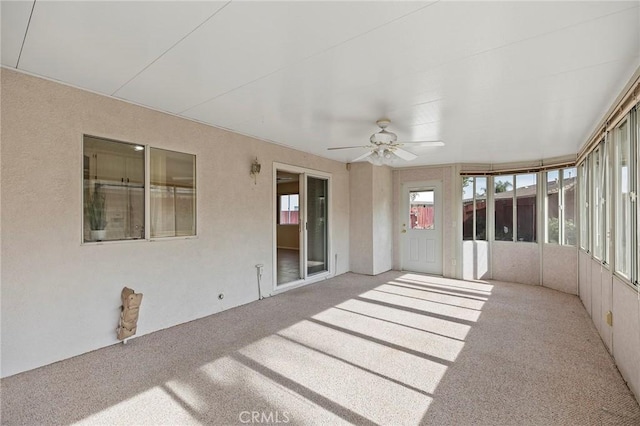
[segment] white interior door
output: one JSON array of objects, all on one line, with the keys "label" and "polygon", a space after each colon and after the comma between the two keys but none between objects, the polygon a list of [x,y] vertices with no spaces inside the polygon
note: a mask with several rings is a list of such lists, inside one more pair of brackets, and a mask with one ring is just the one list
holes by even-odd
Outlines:
[{"label": "white interior door", "polygon": [[405,183],[402,187],[402,204],[400,228],[401,260],[403,270],[439,275],[443,274],[442,235],[443,228],[442,207],[442,185],[440,181],[428,181],[430,182]]}]

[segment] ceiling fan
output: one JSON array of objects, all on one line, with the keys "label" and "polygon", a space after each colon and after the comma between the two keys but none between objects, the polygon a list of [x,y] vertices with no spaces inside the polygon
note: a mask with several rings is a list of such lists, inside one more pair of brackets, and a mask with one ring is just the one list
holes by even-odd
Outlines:
[{"label": "ceiling fan", "polygon": [[379,119],[376,123],[381,130],[370,136],[370,145],[328,148],[328,150],[335,150],[361,148],[366,148],[371,150],[351,161],[354,162],[365,159],[375,165],[391,164],[395,162],[399,159],[410,161],[418,156],[401,148],[408,145],[417,146],[444,146],[443,142],[438,140],[428,141],[398,142],[396,133],[385,130],[390,123],[390,119]]}]

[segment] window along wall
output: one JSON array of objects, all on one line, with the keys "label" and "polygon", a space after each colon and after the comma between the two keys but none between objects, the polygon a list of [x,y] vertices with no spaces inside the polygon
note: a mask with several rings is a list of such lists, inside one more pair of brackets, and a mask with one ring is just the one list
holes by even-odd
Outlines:
[{"label": "window along wall", "polygon": [[545,213],[546,235],[545,242],[549,244],[555,244],[575,246],[577,242],[576,209],[577,168],[566,168],[546,172],[546,192]]},{"label": "window along wall", "polygon": [[495,235],[495,240],[521,242],[537,242],[537,174],[519,174],[517,175],[499,175],[494,177],[493,181],[494,203]]},{"label": "window along wall", "polygon": [[[462,176],[462,236],[464,241],[475,240],[485,240],[523,242],[538,242],[538,230],[537,223],[538,215],[544,215],[544,243],[575,246],[578,241],[576,217],[577,175],[578,169],[571,167],[536,173],[484,176]],[[538,179],[546,179],[544,189],[545,196],[543,206],[538,203]],[[493,222],[492,238],[488,238],[489,230],[487,225],[489,221]],[[494,187],[490,198],[487,192],[487,187]],[[488,203],[492,203],[493,210],[487,208]]]},{"label": "window along wall", "polygon": [[608,133],[586,158],[578,165],[579,175],[580,213],[580,248],[596,260],[606,264],[613,264],[613,271],[617,276],[633,286],[638,286],[640,266],[639,250],[640,246],[640,214],[637,197],[640,180],[638,174],[640,162],[639,144],[640,134],[637,108],[633,108],[612,131]]},{"label": "window along wall", "polygon": [[[480,279],[491,278],[528,284],[543,285],[573,294],[577,294],[576,259],[575,245],[577,241],[576,212],[575,204],[577,188],[576,168],[560,168],[546,171],[490,175],[462,175],[461,180],[461,263],[459,272],[464,279]],[[541,268],[543,260],[549,264],[559,263],[561,267],[554,267],[555,274]]]},{"label": "window along wall", "polygon": [[[83,223],[83,243],[196,235],[196,210],[195,155],[187,154],[84,135],[83,148],[83,189],[84,208]],[[147,181],[146,162],[149,155],[150,173]]]},{"label": "window along wall", "polygon": [[463,199],[462,201],[463,211],[462,215],[463,219],[463,240],[487,240],[487,177],[481,176],[465,176],[463,179]]}]

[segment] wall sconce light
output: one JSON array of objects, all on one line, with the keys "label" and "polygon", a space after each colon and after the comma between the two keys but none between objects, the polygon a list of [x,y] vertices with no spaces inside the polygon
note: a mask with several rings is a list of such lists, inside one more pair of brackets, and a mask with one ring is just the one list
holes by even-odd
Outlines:
[{"label": "wall sconce light", "polygon": [[259,163],[257,158],[256,158],[251,165],[251,169],[250,174],[254,179],[254,184],[257,184],[257,175],[260,173],[261,169],[261,164]]}]

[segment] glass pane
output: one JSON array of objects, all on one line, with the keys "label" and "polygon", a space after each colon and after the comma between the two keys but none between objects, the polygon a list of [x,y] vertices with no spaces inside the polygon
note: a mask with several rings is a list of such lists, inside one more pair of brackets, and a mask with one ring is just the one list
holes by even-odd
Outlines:
[{"label": "glass pane", "polygon": [[575,210],[576,206],[576,195],[577,173],[576,168],[570,168],[562,170],[563,192],[563,212],[564,216],[563,227],[563,244],[576,246],[577,241],[576,225],[575,222],[576,214]]},{"label": "glass pane", "polygon": [[327,218],[328,180],[319,178],[307,177],[307,271],[308,275],[314,274],[328,270]]},{"label": "glass pane", "polygon": [[144,238],[144,150],[143,146],[84,136],[84,187],[83,191],[84,219],[83,240],[87,242],[121,240]]},{"label": "glass pane", "polygon": [[537,179],[536,174],[516,175],[517,222],[517,241],[530,242],[537,242],[537,215],[536,211],[537,191]]},{"label": "glass pane", "polygon": [[602,258],[602,211],[601,174],[602,152],[599,146],[591,153],[592,161],[591,159],[592,171],[591,176],[593,177],[592,182],[592,192],[591,197],[593,209],[592,212],[592,227],[591,238],[594,256],[597,260]]},{"label": "glass pane", "polygon": [[495,240],[509,241],[513,241],[513,174],[506,176],[496,176],[494,183],[495,220]]},{"label": "glass pane", "polygon": [[630,190],[631,186],[630,159],[630,145],[628,129],[628,120],[616,129],[616,249],[615,253],[616,267],[616,271],[630,279],[631,265],[632,235],[631,208],[631,203]]},{"label": "glass pane", "polygon": [[196,234],[196,194],[195,155],[181,153],[159,149],[151,148],[150,157],[151,172],[150,177],[150,222],[152,238],[182,236],[191,236]]},{"label": "glass pane", "polygon": [[[474,212],[474,185],[475,177],[463,177],[463,197],[462,201],[463,209],[463,240],[473,240]],[[413,216],[411,222],[409,223],[413,223]]]},{"label": "glass pane", "polygon": [[487,215],[486,210],[487,186],[487,178],[483,177],[475,177],[475,203],[476,219],[475,224],[476,228],[475,235],[476,240],[487,240],[486,231],[486,219]]},{"label": "glass pane", "polygon": [[418,229],[431,230],[435,229],[435,217],[434,194],[434,190],[423,190],[419,191],[410,191],[410,229]]},{"label": "glass pane", "polygon": [[588,165],[588,157],[580,166],[580,188],[579,186],[580,194],[580,247],[585,250],[589,251],[589,227],[588,190],[589,186]]},{"label": "glass pane", "polygon": [[299,194],[290,194],[288,195],[280,195],[280,224],[299,224]]},{"label": "glass pane", "polygon": [[606,150],[606,142],[602,141],[599,148],[600,154],[599,158],[600,162],[599,174],[594,177],[599,181],[597,185],[599,198],[597,204],[597,229],[598,227],[597,238],[598,244],[600,248],[599,257],[601,260],[608,261],[607,234],[607,213],[608,183],[608,168]]},{"label": "glass pane", "polygon": [[559,171],[549,171],[547,174],[547,193],[546,197],[547,217],[547,243],[559,244],[560,238],[560,198],[561,196]]}]

